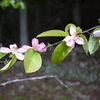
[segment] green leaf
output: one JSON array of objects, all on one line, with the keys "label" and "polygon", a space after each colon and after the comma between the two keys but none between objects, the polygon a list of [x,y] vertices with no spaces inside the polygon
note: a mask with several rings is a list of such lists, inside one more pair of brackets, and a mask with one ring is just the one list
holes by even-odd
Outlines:
[{"label": "green leaf", "polygon": [[83,30],[79,27],[76,27],[76,33],[81,33],[82,31]]},{"label": "green leaf", "polygon": [[4,9],[6,7],[10,6],[10,5],[9,1],[11,0],[3,0],[1,1],[0,2],[0,6]]},{"label": "green leaf", "polygon": [[100,19],[98,19],[98,20],[100,24]]},{"label": "green leaf", "polygon": [[52,59],[51,57],[52,61],[53,64],[57,64],[61,62],[62,62],[63,59],[68,55],[71,50],[71,47],[65,45],[67,44],[64,42],[63,42],[59,44],[55,49],[52,55]]},{"label": "green leaf", "polygon": [[0,52],[0,59],[4,57],[6,54],[7,53],[4,53]]},{"label": "green leaf", "polygon": [[69,31],[71,26],[77,27],[73,24],[72,23],[68,24],[65,28],[65,31],[68,32]]},{"label": "green leaf", "polygon": [[88,53],[88,41],[86,37],[82,34],[78,35],[83,38],[84,42],[83,46],[82,44],[84,50],[86,53],[87,55]]},{"label": "green leaf", "polygon": [[25,9],[25,5],[24,2],[20,1],[20,3],[19,1],[21,9]]},{"label": "green leaf", "polygon": [[0,73],[1,73],[7,70],[11,67],[13,66],[17,59],[15,55],[13,55],[12,59],[2,68],[0,69]]},{"label": "green leaf", "polygon": [[10,2],[13,7],[13,8],[17,9],[17,8],[21,7],[21,9],[25,9],[25,6],[23,2],[22,1],[15,3],[12,1]]},{"label": "green leaf", "polygon": [[25,71],[26,73],[30,73],[35,72],[39,70],[42,64],[42,61],[41,56],[38,52],[34,51],[31,47],[31,49],[28,49],[25,54],[24,63]]},{"label": "green leaf", "polygon": [[65,30],[66,32],[70,30],[71,25],[72,26],[76,27],[76,31],[77,33],[81,33],[82,31],[83,30],[79,27],[77,27],[73,24],[72,23],[68,24],[65,28]]},{"label": "green leaf", "polygon": [[98,37],[93,37],[95,36],[90,35],[88,47],[90,54],[93,54],[99,47],[100,46],[99,39]]},{"label": "green leaf", "polygon": [[48,30],[50,31],[46,31],[38,35],[37,37],[49,37],[47,36],[52,37],[52,36],[55,37],[65,37],[69,35],[68,32],[65,32],[61,30]]}]

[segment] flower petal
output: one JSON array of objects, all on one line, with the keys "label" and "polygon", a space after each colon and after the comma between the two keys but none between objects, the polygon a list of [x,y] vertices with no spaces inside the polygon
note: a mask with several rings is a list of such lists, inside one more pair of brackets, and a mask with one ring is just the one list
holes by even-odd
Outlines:
[{"label": "flower petal", "polygon": [[73,35],[76,33],[76,27],[72,26],[70,28],[70,34]]},{"label": "flower petal", "polygon": [[24,55],[20,53],[15,53],[15,54],[17,58],[17,59],[22,60],[24,60]]},{"label": "flower petal", "polygon": [[18,49],[17,45],[15,44],[11,45],[9,45],[10,49],[13,50]]},{"label": "flower petal", "polygon": [[37,50],[40,52],[44,52],[48,49],[44,48],[47,46],[43,43],[38,44],[40,45],[39,49]]},{"label": "flower petal", "polygon": [[95,37],[100,37],[100,30],[96,30],[98,31],[94,31],[93,34]]},{"label": "flower petal", "polygon": [[26,52],[27,50],[23,48],[19,48],[18,50],[17,48],[17,52],[22,53]]},{"label": "flower petal", "polygon": [[71,38],[74,38],[72,36],[68,36],[64,38],[66,39],[62,40],[65,41],[67,46],[70,46],[71,47],[75,45],[75,41]]},{"label": "flower petal", "polygon": [[38,51],[40,47],[40,45],[39,44],[35,44],[31,47],[36,51]]},{"label": "flower petal", "polygon": [[5,53],[10,53],[11,51],[9,48],[5,47],[1,47],[0,50],[0,52]]},{"label": "flower petal", "polygon": [[33,47],[30,46],[24,45],[20,48],[27,50],[26,51],[31,48]]},{"label": "flower petal", "polygon": [[39,50],[39,52],[46,52],[47,48],[42,48],[44,49]]},{"label": "flower petal", "polygon": [[84,42],[83,38],[82,38],[78,36],[76,37],[75,38],[75,42],[80,45],[83,44],[84,44]]},{"label": "flower petal", "polygon": [[34,38],[32,40],[32,47],[37,44],[39,43],[38,39]]},{"label": "flower petal", "polygon": [[75,45],[75,41],[71,39],[67,41],[67,46],[73,47]]},{"label": "flower petal", "polygon": [[32,48],[36,51],[40,52],[44,52],[48,49],[44,48],[47,46],[43,43],[40,43],[40,45],[38,39],[34,38],[32,40]]}]

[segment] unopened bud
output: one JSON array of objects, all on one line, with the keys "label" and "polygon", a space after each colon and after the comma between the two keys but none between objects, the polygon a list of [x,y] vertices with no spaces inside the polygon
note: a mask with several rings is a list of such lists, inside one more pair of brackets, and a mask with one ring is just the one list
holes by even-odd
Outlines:
[{"label": "unopened bud", "polygon": [[98,31],[94,31],[93,34],[95,37],[100,37],[100,30],[96,30]]}]

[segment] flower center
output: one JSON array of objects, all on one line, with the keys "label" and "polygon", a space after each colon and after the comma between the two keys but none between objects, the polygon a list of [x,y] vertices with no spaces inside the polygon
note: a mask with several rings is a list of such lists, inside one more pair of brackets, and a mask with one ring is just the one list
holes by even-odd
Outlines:
[{"label": "flower center", "polygon": [[11,49],[13,54],[17,53],[17,51],[18,47],[16,46],[12,46]]},{"label": "flower center", "polygon": [[16,48],[14,45],[12,48],[13,50],[17,50],[18,49],[17,45]]}]

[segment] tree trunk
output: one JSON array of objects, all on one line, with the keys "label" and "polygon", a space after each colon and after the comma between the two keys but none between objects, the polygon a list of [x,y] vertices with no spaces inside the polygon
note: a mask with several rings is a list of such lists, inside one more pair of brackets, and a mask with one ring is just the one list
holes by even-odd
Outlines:
[{"label": "tree trunk", "polygon": [[36,0],[35,3],[35,33],[36,31],[35,37],[38,33],[39,35],[40,29],[40,23],[39,25],[40,17],[40,11],[39,4],[39,0]]},{"label": "tree trunk", "polygon": [[0,48],[2,45],[2,25],[0,21]]},{"label": "tree trunk", "polygon": [[27,22],[27,5],[25,9],[20,9],[20,46],[24,45],[28,45],[29,43],[28,39],[28,35]]},{"label": "tree trunk", "polygon": [[3,11],[0,7],[0,48],[3,44],[2,43],[2,21],[3,15]]},{"label": "tree trunk", "polygon": [[80,11],[80,0],[75,0],[74,4],[73,5],[73,20],[76,25],[80,26],[81,24]]}]

